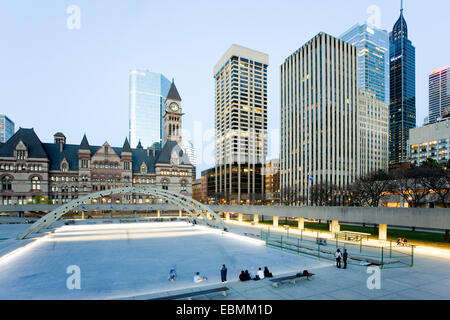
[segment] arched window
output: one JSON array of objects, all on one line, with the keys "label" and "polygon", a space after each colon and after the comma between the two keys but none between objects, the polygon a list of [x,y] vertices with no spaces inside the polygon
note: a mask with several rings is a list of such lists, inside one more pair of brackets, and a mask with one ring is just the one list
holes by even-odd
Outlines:
[{"label": "arched window", "polygon": [[162,185],[162,189],[164,190],[168,190],[169,181],[166,179],[164,179],[161,181]]},{"label": "arched window", "polygon": [[87,192],[88,190],[88,188],[85,184],[83,187],[83,192]]},{"label": "arched window", "polygon": [[11,178],[7,176],[6,176],[4,177],[3,177],[1,181],[2,185],[2,189],[3,191],[12,190]]},{"label": "arched window", "polygon": [[41,190],[41,183],[40,178],[35,176],[31,180],[32,190]]},{"label": "arched window", "polygon": [[187,191],[187,182],[186,180],[182,180],[180,184],[181,184],[181,191]]},{"label": "arched window", "polygon": [[67,163],[63,163],[61,166],[62,173],[63,172],[67,172],[68,168]]}]

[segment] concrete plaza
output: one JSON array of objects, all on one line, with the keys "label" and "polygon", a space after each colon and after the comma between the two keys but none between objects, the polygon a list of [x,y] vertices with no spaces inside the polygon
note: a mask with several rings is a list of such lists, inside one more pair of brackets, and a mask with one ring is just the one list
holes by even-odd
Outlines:
[{"label": "concrete plaza", "polygon": [[[193,299],[249,300],[324,299],[384,299],[388,300],[435,299],[450,299],[450,258],[440,252],[429,254],[416,253],[414,267],[393,268],[381,270],[381,288],[370,290],[367,285],[367,267],[353,264],[346,270],[335,268],[333,261],[305,255],[298,255],[267,247],[260,241],[242,235],[247,234],[258,234],[258,229],[249,225],[229,223],[229,233],[201,226],[192,226],[184,222],[150,223],[114,223],[88,224],[81,222],[71,226],[56,225],[53,232],[27,243],[14,240],[14,236],[24,229],[27,225],[0,225],[0,249],[4,255],[9,250],[9,254],[0,258],[0,299],[148,299],[221,286],[219,268],[226,263],[228,270],[228,281],[225,285],[229,288],[227,297],[217,294],[199,296]],[[237,282],[239,271],[247,269],[254,274],[258,267],[268,266],[275,276],[288,275],[307,269],[315,274],[311,281],[301,280],[295,284],[283,283],[277,288],[272,288],[270,280]],[[66,271],[69,265],[78,265],[81,271],[81,290],[69,290],[65,284],[69,275]],[[179,279],[171,283],[167,279],[170,267],[176,267]],[[197,271],[209,278],[201,284],[196,284],[191,280]]]}]

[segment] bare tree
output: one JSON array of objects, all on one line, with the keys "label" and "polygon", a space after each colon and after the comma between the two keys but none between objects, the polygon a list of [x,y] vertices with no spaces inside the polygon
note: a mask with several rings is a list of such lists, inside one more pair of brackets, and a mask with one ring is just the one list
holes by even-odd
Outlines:
[{"label": "bare tree", "polygon": [[400,194],[408,204],[412,208],[418,207],[424,203],[430,192],[429,188],[427,186],[427,175],[429,174],[429,170],[425,168],[417,167],[419,168],[412,168],[405,170],[400,170],[396,172],[396,180],[395,187],[399,190]]},{"label": "bare tree", "polygon": [[338,190],[337,186],[324,183],[319,183],[312,186],[311,187],[310,195],[311,201],[312,203],[318,206],[331,206],[335,205],[335,201],[336,193]]},{"label": "bare tree", "polygon": [[392,176],[380,169],[379,171],[371,173],[367,175],[363,176],[358,179],[352,184],[350,188],[352,196],[352,203],[357,206],[361,206],[378,207],[380,203],[382,197],[385,192],[391,189],[392,185]]},{"label": "bare tree", "polygon": [[446,209],[447,205],[446,201],[450,194],[450,171],[440,168],[423,168],[426,172],[426,179],[423,180],[424,185],[429,191],[437,200],[436,202],[440,202]]}]

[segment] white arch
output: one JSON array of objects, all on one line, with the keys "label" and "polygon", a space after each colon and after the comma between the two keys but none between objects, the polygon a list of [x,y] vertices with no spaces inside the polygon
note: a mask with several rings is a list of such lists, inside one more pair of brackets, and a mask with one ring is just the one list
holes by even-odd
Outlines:
[{"label": "white arch", "polygon": [[98,192],[79,198],[59,207],[38,220],[29,228],[21,234],[19,235],[18,239],[24,239],[32,233],[37,232],[44,228],[48,227],[68,212],[77,208],[84,203],[96,198],[119,194],[135,193],[156,196],[168,201],[189,213],[194,219],[197,217],[194,212],[200,214],[204,219],[207,225],[214,226],[214,223],[207,218],[203,211],[205,211],[214,217],[217,222],[222,226],[225,231],[228,229],[222,219],[212,210],[208,207],[190,197],[167,190],[158,189],[151,187],[122,187],[122,188],[106,190]]}]

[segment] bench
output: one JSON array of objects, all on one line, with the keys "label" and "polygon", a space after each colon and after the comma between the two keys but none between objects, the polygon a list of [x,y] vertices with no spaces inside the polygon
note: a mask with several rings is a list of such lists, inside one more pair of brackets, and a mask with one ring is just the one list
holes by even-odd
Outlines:
[{"label": "bench", "polygon": [[309,275],[297,275],[274,278],[269,280],[272,282],[272,286],[276,288],[277,286],[278,288],[278,284],[285,281],[290,281],[290,283],[295,284],[296,280],[299,279],[303,278],[307,278],[307,280],[311,280],[311,278],[314,274],[312,273],[307,274]]},{"label": "bench", "polygon": [[227,291],[230,289],[227,287],[220,287],[211,289],[192,292],[188,292],[186,293],[169,296],[162,297],[151,299],[148,300],[174,300],[186,298],[189,300],[192,300],[192,297],[214,293],[221,292],[223,296],[227,296]]}]

